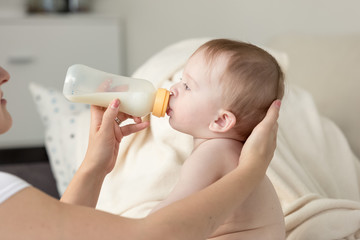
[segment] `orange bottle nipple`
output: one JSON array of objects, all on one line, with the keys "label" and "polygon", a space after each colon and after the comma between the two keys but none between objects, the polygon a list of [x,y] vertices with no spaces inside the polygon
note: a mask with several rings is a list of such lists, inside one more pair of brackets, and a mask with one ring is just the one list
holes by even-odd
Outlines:
[{"label": "orange bottle nipple", "polygon": [[168,90],[161,88],[159,88],[156,93],[155,99],[152,112],[153,115],[159,117],[164,117],[166,112],[169,100],[170,93]]}]

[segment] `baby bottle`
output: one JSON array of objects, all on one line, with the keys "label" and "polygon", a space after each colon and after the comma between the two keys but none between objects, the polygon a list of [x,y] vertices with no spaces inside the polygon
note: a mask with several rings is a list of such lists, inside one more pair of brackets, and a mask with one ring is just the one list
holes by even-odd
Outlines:
[{"label": "baby bottle", "polygon": [[167,109],[170,93],[168,90],[162,88],[156,89],[148,80],[120,76],[97,70],[81,64],[76,64],[69,67],[67,73],[64,84],[63,93],[66,98],[73,102],[78,102],[107,107],[114,98],[119,98],[121,102],[120,107],[120,111],[136,117],[141,117],[147,115],[151,112],[155,116],[160,117],[164,117]]}]

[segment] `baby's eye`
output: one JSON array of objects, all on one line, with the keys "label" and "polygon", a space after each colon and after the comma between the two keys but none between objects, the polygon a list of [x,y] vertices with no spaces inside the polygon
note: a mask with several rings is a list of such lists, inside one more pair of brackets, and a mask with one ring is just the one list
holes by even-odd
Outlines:
[{"label": "baby's eye", "polygon": [[189,87],[186,83],[183,83],[185,90],[191,90]]},{"label": "baby's eye", "polygon": [[188,83],[183,82],[182,77],[180,77],[180,81],[181,81],[186,91],[187,90],[191,90],[187,84]]}]

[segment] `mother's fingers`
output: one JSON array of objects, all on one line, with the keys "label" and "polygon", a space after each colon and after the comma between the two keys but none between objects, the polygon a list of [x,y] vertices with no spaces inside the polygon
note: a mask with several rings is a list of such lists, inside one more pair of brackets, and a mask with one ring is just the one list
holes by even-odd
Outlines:
[{"label": "mother's fingers", "polygon": [[90,124],[90,131],[97,131],[101,125],[104,112],[105,112],[106,108],[98,106],[92,105],[90,107],[91,119]]},{"label": "mother's fingers", "polygon": [[277,126],[277,121],[279,116],[279,112],[281,104],[281,101],[279,100],[275,100],[272,104],[268,110],[266,115],[263,121],[265,124],[269,124],[275,126]]},{"label": "mother's fingers", "polygon": [[256,128],[260,129],[257,131],[262,131],[269,136],[269,138],[273,140],[276,146],[276,140],[278,128],[278,124],[277,120],[278,120],[281,103],[281,101],[279,100],[275,100],[269,108],[265,117],[258,125]]},{"label": "mother's fingers", "polygon": [[134,119],[137,117],[133,117],[133,116],[123,112],[118,112],[117,116],[120,121],[122,122],[128,119]]},{"label": "mother's fingers", "polygon": [[102,119],[101,128],[105,131],[107,131],[113,129],[114,125],[114,119],[117,117],[119,109],[120,101],[119,99],[114,99],[109,105],[108,107],[104,113]]},{"label": "mother's fingers", "polygon": [[279,113],[281,102],[280,100],[275,100],[271,105],[268,110],[263,120],[254,128],[253,133],[260,131],[268,132],[267,134],[269,134],[269,132],[274,131],[276,133],[278,128],[278,124],[277,122],[279,115]]},{"label": "mother's fingers", "polygon": [[275,150],[276,146],[277,129],[278,127],[277,119],[278,119],[281,102],[280,100],[275,100],[272,104],[268,110],[266,115],[264,119],[256,126],[246,141],[241,152],[240,159],[246,159],[250,158],[261,159],[265,160],[266,162],[270,162]]},{"label": "mother's fingers", "polygon": [[119,121],[120,122],[116,121],[118,124],[119,125],[124,121],[128,119],[134,119],[132,120],[136,123],[141,123],[142,121],[141,117],[135,117],[131,115],[121,112],[120,111],[117,115],[117,118]]},{"label": "mother's fingers", "polygon": [[[268,150],[273,151],[275,150],[276,146],[276,141],[278,128],[278,124],[277,120],[278,120],[281,103],[281,101],[279,100],[275,100],[269,108],[265,117],[258,125],[256,128],[258,128],[258,134],[262,135],[261,138],[264,139],[268,139],[268,146]],[[267,146],[266,142],[264,146]]]},{"label": "mother's fingers", "polygon": [[150,123],[146,121],[147,122],[143,122],[132,124],[130,124],[120,127],[122,135],[123,136],[127,136],[131,134],[142,130],[148,127]]}]

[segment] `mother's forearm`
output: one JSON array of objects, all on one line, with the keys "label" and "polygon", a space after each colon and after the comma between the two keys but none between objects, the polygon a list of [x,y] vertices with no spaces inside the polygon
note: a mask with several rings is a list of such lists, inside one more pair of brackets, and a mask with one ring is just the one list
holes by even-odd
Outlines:
[{"label": "mother's forearm", "polygon": [[[145,220],[147,228],[153,229],[160,226],[158,239],[163,239],[164,235],[159,235],[168,232],[171,237],[175,239],[206,239],[215,231],[238,206],[242,204],[260,182],[264,173],[252,174],[247,168],[237,168],[221,179],[203,190],[177,202],[163,208],[149,216]],[[150,239],[156,239],[156,235],[155,237]]]},{"label": "mother's forearm", "polygon": [[83,163],[75,174],[69,185],[60,200],[63,202],[95,208],[97,203],[100,192],[106,173],[105,171],[101,172],[96,172],[91,169],[88,169],[84,164],[85,160]]}]

